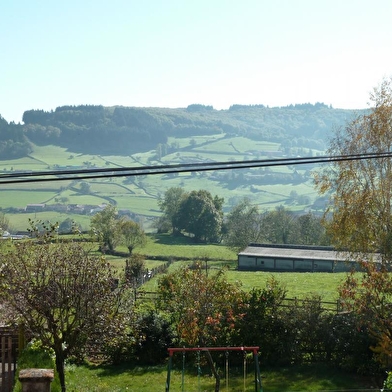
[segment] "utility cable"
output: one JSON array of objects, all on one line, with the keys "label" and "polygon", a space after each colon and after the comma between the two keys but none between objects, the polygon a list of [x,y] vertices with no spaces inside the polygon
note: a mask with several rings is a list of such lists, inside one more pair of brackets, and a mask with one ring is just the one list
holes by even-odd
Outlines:
[{"label": "utility cable", "polygon": [[381,153],[370,153],[330,156],[285,158],[243,161],[211,162],[182,164],[160,165],[141,166],[117,168],[94,168],[67,170],[4,173],[0,174],[0,184],[8,184],[57,181],[95,179],[100,178],[127,177],[145,175],[170,174],[176,173],[193,172],[220,170],[244,169],[288,165],[297,165],[323,163],[358,160],[371,159],[392,158],[392,152],[383,152]]}]

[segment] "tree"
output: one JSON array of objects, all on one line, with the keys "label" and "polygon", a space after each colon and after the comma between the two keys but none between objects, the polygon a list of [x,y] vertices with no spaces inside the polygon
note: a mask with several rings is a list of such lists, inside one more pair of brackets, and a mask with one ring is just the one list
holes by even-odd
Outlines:
[{"label": "tree", "polygon": [[4,234],[3,233],[9,229],[9,220],[4,213],[0,212],[0,235]]},{"label": "tree", "polygon": [[132,254],[129,258],[125,260],[126,265],[125,268],[125,277],[127,282],[131,283],[132,288],[135,289],[143,282],[141,278],[146,269],[145,264],[145,259],[143,255],[137,254]]},{"label": "tree", "polygon": [[[341,290],[341,296],[347,308],[356,312],[360,315],[359,323],[368,327],[378,340],[377,351],[391,360],[392,338],[391,309],[389,305],[392,294],[392,278],[389,271],[392,260],[392,212],[391,208],[392,192],[392,159],[381,155],[392,150],[392,79],[385,79],[374,90],[370,97],[372,106],[368,112],[358,116],[337,132],[328,151],[330,155],[345,155],[352,154],[364,157],[364,154],[382,154],[376,159],[344,160],[336,162],[316,175],[315,180],[319,193],[331,195],[326,214],[326,225],[333,244],[339,249],[346,249],[350,254],[350,258],[355,258],[362,263],[364,274],[360,281],[352,274],[348,276]],[[381,256],[379,262],[373,264],[375,251]]]},{"label": "tree", "polygon": [[251,204],[250,199],[245,198],[237,204],[229,213],[225,224],[226,232],[224,236],[225,244],[232,249],[236,251],[240,251],[245,248],[248,244],[253,242],[255,243],[260,242],[263,237],[262,219],[257,206]]},{"label": "tree", "polygon": [[80,192],[84,194],[88,194],[91,193],[91,186],[88,182],[84,181],[83,180],[80,184]]},{"label": "tree", "polygon": [[175,218],[178,213],[181,203],[185,195],[185,191],[180,187],[170,187],[165,193],[163,198],[158,200],[158,204],[160,208],[163,212],[164,219],[170,222],[172,229],[173,234],[178,234],[179,230],[176,226],[175,222]]},{"label": "tree", "polygon": [[[166,275],[159,280],[158,285],[159,299],[158,304],[159,308],[165,311],[170,315],[172,323],[175,327],[179,341],[178,345],[201,346],[218,345],[227,346],[231,345],[231,336],[234,332],[236,319],[241,317],[242,301],[239,285],[228,283],[222,270],[215,274],[207,275],[201,265],[196,264],[193,269],[185,267],[173,273]],[[215,391],[219,391],[220,378],[209,352],[207,352],[207,359],[216,380]]]},{"label": "tree", "polygon": [[292,242],[292,236],[294,232],[295,218],[294,214],[286,209],[282,206],[279,206],[273,211],[268,212],[264,214],[263,219],[263,223],[264,233],[266,237],[271,243],[282,244],[287,244]]},{"label": "tree", "polygon": [[80,224],[75,222],[75,221],[70,218],[66,218],[64,221],[59,224],[58,230],[59,234],[66,234],[78,232],[81,232],[82,228]]},{"label": "tree", "polygon": [[369,334],[374,340],[371,347],[380,363],[385,367],[390,368],[392,361],[392,310],[390,305],[392,296],[392,279],[389,272],[385,269],[379,269],[375,263],[362,263],[362,267],[365,272],[360,277],[352,271],[340,287],[339,292],[340,298],[344,308],[343,310],[356,316],[356,326],[358,329],[367,330]]},{"label": "tree", "polygon": [[91,219],[91,228],[94,234],[98,237],[101,244],[101,250],[106,250],[113,251],[121,239],[119,232],[119,222],[118,213],[116,207],[112,205],[107,205],[103,210],[95,214]]},{"label": "tree", "polygon": [[119,223],[119,230],[121,234],[121,241],[128,249],[131,255],[133,251],[136,247],[143,247],[146,243],[146,236],[141,226],[136,222],[129,220],[121,220]]},{"label": "tree", "polygon": [[309,212],[309,213],[298,216],[296,220],[296,224],[297,230],[296,229],[297,237],[295,243],[307,245],[328,245],[328,239],[326,235],[324,226],[322,224],[322,219]]},{"label": "tree", "polygon": [[[41,238],[41,243],[29,241],[10,242],[2,250],[0,257],[0,269],[1,299],[9,311],[10,320],[23,324],[31,336],[41,340],[44,346],[54,350],[56,367],[60,380],[63,392],[66,391],[64,368],[64,362],[71,354],[80,357],[89,342],[97,341],[102,342],[113,333],[118,334],[125,329],[126,314],[121,312],[125,298],[124,293],[125,286],[120,285],[116,288],[113,284],[117,278],[107,261],[102,257],[93,257],[78,243],[73,242],[61,243],[49,243],[48,238]],[[131,309],[126,305],[124,309]]]},{"label": "tree", "polygon": [[[331,194],[330,201],[325,214],[331,220],[326,220],[327,228],[334,245],[340,249],[348,249],[352,254],[356,253],[362,257],[366,254],[373,252],[380,252],[384,263],[392,262],[392,212],[391,208],[392,192],[392,162],[391,158],[381,156],[376,159],[344,160],[335,162],[329,167],[323,170],[315,176],[315,182],[320,194]],[[380,154],[391,151],[392,147],[392,79],[385,79],[373,92],[370,97],[373,104],[369,112],[358,116],[346,125],[344,129],[338,130],[332,140],[328,152],[331,156],[352,154],[362,156],[369,153],[374,154]]]},{"label": "tree", "polygon": [[180,228],[193,235],[196,242],[202,241],[209,242],[217,242],[220,238],[223,220],[223,210],[222,212],[223,199],[216,196],[212,197],[211,193],[205,190],[200,190],[191,192],[183,198],[174,220],[176,227]]}]

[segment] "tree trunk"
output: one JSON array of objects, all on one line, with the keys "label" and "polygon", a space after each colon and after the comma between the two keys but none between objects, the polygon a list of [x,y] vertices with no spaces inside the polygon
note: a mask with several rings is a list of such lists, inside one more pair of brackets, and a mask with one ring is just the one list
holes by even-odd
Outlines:
[{"label": "tree trunk", "polygon": [[206,354],[208,363],[215,378],[215,392],[219,392],[220,390],[220,377],[217,371],[213,360],[210,352],[207,349]]},{"label": "tree trunk", "polygon": [[64,366],[65,362],[64,358],[64,354],[61,345],[60,348],[56,347],[55,350],[55,357],[56,369],[58,373],[61,387],[61,392],[66,392],[65,377],[65,371]]}]

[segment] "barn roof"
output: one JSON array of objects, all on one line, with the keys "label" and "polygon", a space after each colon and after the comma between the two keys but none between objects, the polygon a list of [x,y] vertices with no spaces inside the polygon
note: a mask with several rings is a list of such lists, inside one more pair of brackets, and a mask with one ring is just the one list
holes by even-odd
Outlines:
[{"label": "barn roof", "polygon": [[331,247],[312,246],[292,245],[282,245],[260,244],[251,244],[238,254],[240,256],[254,256],[265,257],[299,259],[343,261],[348,261],[349,257],[348,253],[338,252]]}]

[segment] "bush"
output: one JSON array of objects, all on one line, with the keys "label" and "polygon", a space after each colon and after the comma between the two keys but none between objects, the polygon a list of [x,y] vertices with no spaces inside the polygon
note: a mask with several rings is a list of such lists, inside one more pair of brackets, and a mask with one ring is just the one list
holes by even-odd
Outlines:
[{"label": "bush", "polygon": [[392,372],[389,372],[388,371],[386,380],[384,382],[383,387],[383,391],[392,391]]},{"label": "bush", "polygon": [[153,310],[140,315],[136,324],[136,338],[135,357],[142,365],[154,365],[162,363],[167,358],[168,354],[167,349],[173,341],[174,337],[174,333],[169,322],[161,315]]},{"label": "bush", "polygon": [[[18,379],[20,370],[25,369],[31,368],[48,369],[55,369],[54,353],[50,350],[43,347],[40,341],[33,341],[29,343],[19,356],[17,362],[16,378],[16,382],[14,387],[13,392],[22,392],[22,387],[20,382]],[[60,392],[61,388],[59,378],[55,371],[55,376],[53,381],[51,384],[51,392]]]}]

